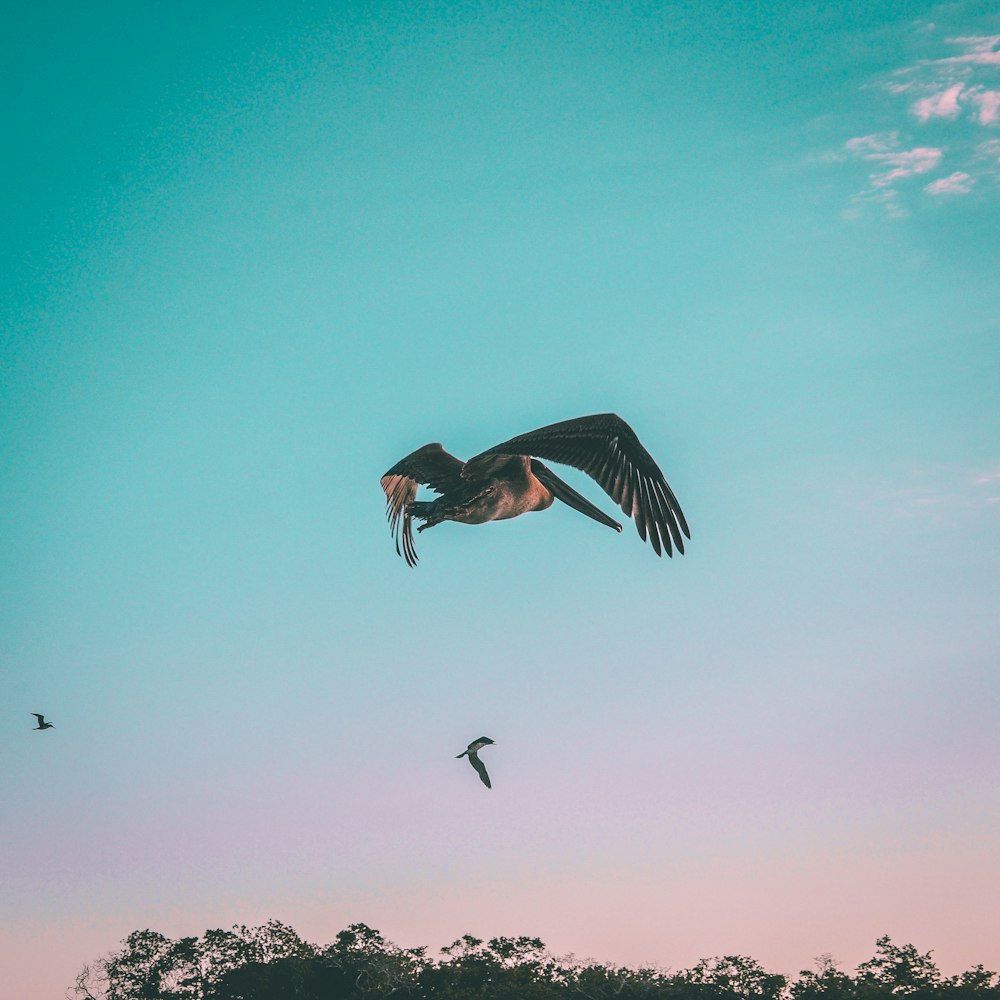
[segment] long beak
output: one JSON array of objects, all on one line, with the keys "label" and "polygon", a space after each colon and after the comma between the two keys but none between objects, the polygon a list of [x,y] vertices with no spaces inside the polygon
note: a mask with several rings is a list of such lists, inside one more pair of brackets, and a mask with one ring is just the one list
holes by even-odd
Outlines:
[{"label": "long beak", "polygon": [[531,460],[532,471],[538,480],[552,492],[555,497],[574,509],[605,525],[614,528],[617,532],[622,532],[622,525],[616,521],[559,478],[552,470],[536,459]]}]

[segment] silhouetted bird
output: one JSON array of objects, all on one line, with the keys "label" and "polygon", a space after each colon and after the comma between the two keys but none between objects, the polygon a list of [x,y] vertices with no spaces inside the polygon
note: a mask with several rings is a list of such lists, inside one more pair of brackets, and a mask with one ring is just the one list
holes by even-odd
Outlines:
[{"label": "silhouetted bird", "polygon": [[37,719],[38,725],[33,729],[38,730],[45,730],[49,728],[54,728],[53,724],[49,722],[46,722],[43,715],[38,713],[30,713]]},{"label": "silhouetted bird", "polygon": [[[440,443],[427,444],[399,461],[380,479],[387,498],[387,514],[398,552],[411,567],[418,562],[412,535],[412,518],[422,520],[418,533],[445,520],[474,524],[515,517],[527,512],[547,509],[556,498],[601,523],[620,531],[623,527],[554,474],[538,457],[572,466],[590,475],[635,523],[641,539],[648,538],[658,556],[664,551],[671,557],[673,545],[683,554],[683,536],[691,537],[684,515],[661,471],[628,424],[615,414],[600,414],[560,422],[517,436],[464,462],[445,451]],[[416,492],[421,483],[442,495],[433,501],[416,501]]]},{"label": "silhouetted bird", "polygon": [[484,764],[478,757],[478,751],[486,746],[495,744],[493,740],[487,737],[481,737],[469,744],[468,749],[461,754],[457,755],[456,760],[468,755],[469,761],[478,773],[480,778],[487,788],[491,788],[491,782]]}]

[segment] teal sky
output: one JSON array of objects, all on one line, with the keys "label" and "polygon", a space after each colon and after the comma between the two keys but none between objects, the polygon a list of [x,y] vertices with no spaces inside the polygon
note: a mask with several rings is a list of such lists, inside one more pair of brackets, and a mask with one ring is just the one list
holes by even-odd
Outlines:
[{"label": "teal sky", "polygon": [[[138,927],[178,935],[277,917],[318,942],[361,920],[403,945],[444,946],[460,935],[536,934],[558,952],[680,968],[712,954],[749,953],[776,971],[796,972],[824,951],[853,967],[884,933],[934,952],[945,971],[1000,963],[998,572],[1000,494],[1000,17],[989,3],[781,3],[753,13],[736,4],[116,4],[18,4],[0,37],[3,222],[0,232],[0,783],[0,964],[20,1000],[59,996],[80,968]],[[629,527],[619,536],[566,508],[474,529],[449,523],[418,538],[418,570],[395,557],[378,477],[409,450],[436,439],[462,458],[545,423],[613,409],[629,421],[666,473],[693,530],[686,556],[660,561]],[[455,754],[485,732],[492,791]],[[610,513],[614,505],[582,474],[565,475]],[[31,733],[35,710],[57,728]]]}]

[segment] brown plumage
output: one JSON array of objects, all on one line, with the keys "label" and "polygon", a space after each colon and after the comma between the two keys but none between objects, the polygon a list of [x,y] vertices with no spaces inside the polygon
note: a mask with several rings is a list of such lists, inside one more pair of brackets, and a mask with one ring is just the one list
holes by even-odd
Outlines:
[{"label": "brown plumage", "polygon": [[[529,511],[547,509],[556,498],[601,523],[621,531],[621,526],[557,476],[539,458],[570,465],[590,475],[635,523],[641,539],[649,541],[658,555],[684,551],[683,537],[691,538],[682,510],[658,466],[627,423],[615,414],[600,414],[557,423],[517,436],[464,462],[446,452],[440,443],[428,444],[406,456],[383,475],[380,482],[387,498],[387,514],[398,552],[411,567],[417,563],[412,531],[412,518],[423,520],[418,533],[447,519],[474,524],[513,517]],[[433,501],[416,501],[416,492],[422,483],[441,495]]]}]

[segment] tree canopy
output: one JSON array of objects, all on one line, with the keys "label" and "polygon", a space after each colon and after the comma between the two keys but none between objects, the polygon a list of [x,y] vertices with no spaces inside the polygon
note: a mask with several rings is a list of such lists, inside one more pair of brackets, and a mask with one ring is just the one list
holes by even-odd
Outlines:
[{"label": "tree canopy", "polygon": [[350,925],[325,947],[306,942],[290,927],[273,919],[260,927],[206,930],[202,936],[173,940],[151,929],[132,932],[117,951],[84,967],[66,996],[75,1000],[369,1000],[392,996],[401,1000],[551,1000],[558,998],[589,1000],[869,1000],[898,997],[908,1000],[1000,1000],[1000,976],[979,966],[953,977],[942,976],[929,953],[921,954],[911,945],[896,946],[887,935],[878,939],[874,956],[849,975],[827,954],[793,980],[766,970],[752,957],[733,955],[703,959],[690,969],[675,972],[651,967],[631,968],[550,954],[541,940],[533,937],[499,937],[484,941],[467,934],[440,950],[440,958],[429,958],[426,947],[400,948],[363,923]]}]

